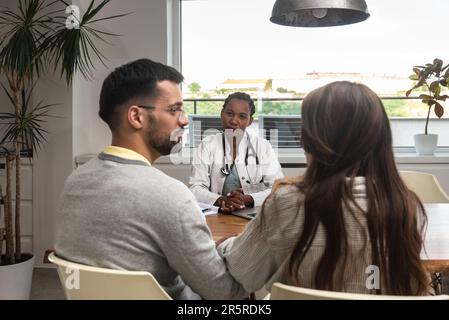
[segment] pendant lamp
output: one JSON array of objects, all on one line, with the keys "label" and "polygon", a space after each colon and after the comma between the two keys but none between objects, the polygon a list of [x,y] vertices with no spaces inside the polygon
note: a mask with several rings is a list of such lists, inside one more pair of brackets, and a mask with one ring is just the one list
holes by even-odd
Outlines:
[{"label": "pendant lamp", "polygon": [[274,23],[287,26],[306,27],[326,27],[352,24],[366,20],[370,16],[365,0],[277,0],[274,4],[270,21]]}]

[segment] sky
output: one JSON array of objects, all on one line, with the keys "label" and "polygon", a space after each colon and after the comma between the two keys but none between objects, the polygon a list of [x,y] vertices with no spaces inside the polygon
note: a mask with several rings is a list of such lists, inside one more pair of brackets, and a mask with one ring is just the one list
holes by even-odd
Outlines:
[{"label": "sky", "polygon": [[412,67],[430,62],[437,57],[449,62],[448,20],[449,0],[366,0],[371,17],[368,20],[351,25],[325,28],[304,28],[281,26],[269,22],[274,0],[190,0],[182,2],[182,70],[187,82],[197,81],[204,87],[212,86],[227,79],[280,78],[294,78],[309,72],[356,72],[366,74],[409,76],[412,72]]}]

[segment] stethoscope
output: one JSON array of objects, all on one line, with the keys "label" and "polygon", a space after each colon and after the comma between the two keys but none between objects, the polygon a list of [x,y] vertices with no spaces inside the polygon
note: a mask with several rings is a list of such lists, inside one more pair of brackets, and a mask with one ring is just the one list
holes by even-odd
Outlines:
[{"label": "stethoscope", "polygon": [[[248,166],[249,150],[251,147],[251,149],[253,153],[251,154],[255,157],[256,165],[257,166],[259,166],[259,159],[257,153],[254,148],[254,147],[251,142],[249,136],[248,137],[248,143],[246,151],[245,160],[245,165],[248,177],[247,183],[251,184],[251,181],[253,181],[250,177],[249,171],[248,170]],[[234,163],[232,163],[230,169],[226,161],[226,153],[225,136],[223,132],[222,137],[223,159],[223,166],[221,169],[221,173],[226,176],[229,176],[233,167]],[[263,178],[262,178],[260,182],[263,182]],[[254,180],[253,184],[254,183],[256,183],[254,178]]]}]

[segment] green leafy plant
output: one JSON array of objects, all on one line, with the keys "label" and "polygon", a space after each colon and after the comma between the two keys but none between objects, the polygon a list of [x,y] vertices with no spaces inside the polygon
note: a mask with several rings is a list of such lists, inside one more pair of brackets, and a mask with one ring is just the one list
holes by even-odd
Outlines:
[{"label": "green leafy plant", "polygon": [[63,0],[17,0],[15,8],[0,7],[0,74],[6,79],[6,83],[1,85],[9,100],[13,111],[0,113],[3,129],[0,143],[6,156],[7,190],[4,196],[0,191],[0,198],[5,210],[4,228],[0,232],[0,236],[5,242],[6,251],[0,264],[12,264],[21,261],[20,205],[16,205],[13,224],[11,185],[11,170],[15,167],[16,184],[15,203],[20,204],[21,195],[20,180],[20,156],[22,150],[28,149],[35,153],[46,141],[46,131],[42,126],[50,115],[49,110],[55,104],[46,104],[42,101],[32,105],[32,91],[43,72],[48,66],[53,72],[59,68],[61,77],[65,77],[67,84],[71,84],[75,73],[80,72],[86,79],[91,77],[95,58],[105,65],[105,57],[97,47],[96,40],[107,42],[103,37],[117,35],[102,31],[95,27],[95,23],[124,16],[128,13],[104,17],[97,16],[111,0],[91,1],[87,9],[81,17],[79,8]]},{"label": "green leafy plant", "polygon": [[429,92],[426,94],[422,94],[418,97],[428,106],[428,110],[425,127],[425,134],[428,135],[428,126],[432,105],[434,108],[435,115],[440,119],[444,114],[444,106],[439,102],[445,101],[449,96],[446,94],[442,94],[445,87],[449,87],[449,64],[443,67],[443,60],[436,58],[432,63],[428,63],[424,66],[417,66],[413,67],[413,73],[410,77],[411,80],[417,81],[413,87],[406,92],[407,98],[413,90],[424,87]]}]

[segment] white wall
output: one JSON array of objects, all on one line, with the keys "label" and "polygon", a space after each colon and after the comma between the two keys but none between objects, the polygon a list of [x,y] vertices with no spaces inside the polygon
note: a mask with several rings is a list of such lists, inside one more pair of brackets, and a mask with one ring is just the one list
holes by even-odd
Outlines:
[{"label": "white wall", "polygon": [[35,102],[44,99],[48,103],[58,103],[59,105],[53,108],[51,112],[55,117],[46,122],[45,126],[49,133],[47,142],[34,158],[33,175],[33,235],[34,253],[36,256],[36,265],[42,264],[44,251],[53,247],[54,240],[55,220],[58,203],[59,194],[62,189],[65,179],[73,171],[72,125],[72,90],[66,86],[65,82],[60,80],[59,77],[48,75],[39,81],[34,98]]}]

